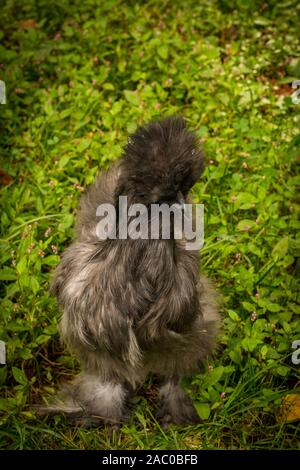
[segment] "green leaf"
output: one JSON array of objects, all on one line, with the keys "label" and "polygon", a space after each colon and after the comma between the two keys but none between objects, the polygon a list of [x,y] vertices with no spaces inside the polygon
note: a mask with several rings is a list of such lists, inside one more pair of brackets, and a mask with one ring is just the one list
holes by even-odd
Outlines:
[{"label": "green leaf", "polygon": [[15,404],[15,400],[10,398],[0,398],[0,411],[9,411],[14,409],[16,405]]},{"label": "green leaf", "polygon": [[267,357],[269,359],[277,360],[281,357],[277,350],[273,348],[270,346],[268,346]]},{"label": "green leaf", "polygon": [[57,255],[50,255],[42,259],[42,264],[45,265],[51,266],[55,266],[59,263],[60,259],[61,258]]},{"label": "green leaf", "polygon": [[10,281],[15,280],[17,279],[17,275],[15,269],[8,267],[5,266],[1,271],[0,269],[0,281]]},{"label": "green leaf", "polygon": [[280,240],[277,243],[274,247],[272,251],[272,256],[275,258],[281,259],[284,258],[288,251],[289,245],[289,238],[287,237],[285,237]]},{"label": "green leaf", "polygon": [[252,352],[254,351],[258,344],[262,343],[262,340],[261,340],[257,338],[244,338],[241,343],[242,346],[245,351]]},{"label": "green leaf", "polygon": [[267,355],[268,351],[268,346],[264,345],[263,345],[260,351],[262,358],[265,359]]},{"label": "green leaf", "polygon": [[20,288],[17,282],[16,282],[9,284],[6,289],[6,298],[8,298],[13,297],[16,293],[20,291]]},{"label": "green leaf", "polygon": [[114,90],[115,88],[113,84],[108,82],[106,83],[105,83],[102,85],[103,89],[108,90]]},{"label": "green leaf", "polygon": [[57,326],[55,325],[50,325],[44,329],[44,333],[48,335],[55,335],[57,332]]},{"label": "green leaf", "polygon": [[254,24],[257,25],[262,26],[266,26],[270,25],[271,22],[270,21],[268,18],[261,16],[259,16],[254,19]]},{"label": "green leaf", "polygon": [[233,350],[229,352],[229,356],[234,363],[237,364],[241,364],[241,359],[242,359],[241,355],[241,351],[236,349]]},{"label": "green leaf", "polygon": [[25,385],[28,383],[26,376],[22,370],[13,366],[12,369],[13,376],[16,381],[20,384]]},{"label": "green leaf", "polygon": [[290,368],[282,365],[278,365],[276,368],[276,371],[279,375],[284,377],[288,375],[290,371]]},{"label": "green leaf", "polygon": [[30,287],[33,293],[36,294],[39,290],[40,286],[37,278],[33,276],[31,276],[30,279]]},{"label": "green leaf", "polygon": [[245,219],[246,220],[241,220],[237,225],[237,229],[240,231],[249,232],[252,228],[256,226],[256,224],[253,220]]},{"label": "green leaf", "polygon": [[259,306],[264,308],[271,312],[276,312],[274,313],[281,311],[281,307],[279,304],[275,303],[272,302],[266,299],[260,299],[258,302],[258,304]]},{"label": "green leaf", "polygon": [[29,287],[30,285],[30,276],[28,272],[25,273],[19,276],[19,282],[20,286],[25,287]]},{"label": "green leaf", "polygon": [[168,57],[168,47],[166,45],[162,45],[157,48],[158,55],[163,59],[167,59]]},{"label": "green leaf", "polygon": [[247,192],[240,192],[237,196],[235,201],[234,204],[234,210],[242,209],[243,210],[249,209],[253,207],[257,202],[257,198],[252,194]]},{"label": "green leaf", "polygon": [[65,119],[65,118],[70,116],[72,114],[72,110],[70,108],[66,108],[68,109],[64,109],[62,112],[61,111],[59,115],[61,119]]},{"label": "green leaf", "polygon": [[211,410],[215,410],[216,409],[222,405],[222,402],[218,401],[219,402],[215,402],[211,407]]},{"label": "green leaf", "polygon": [[221,378],[223,374],[224,368],[223,366],[221,366],[214,368],[212,371],[207,374],[206,378],[206,382],[211,385],[215,385]]},{"label": "green leaf", "polygon": [[91,142],[91,140],[89,139],[82,139],[79,144],[77,148],[78,153],[79,152],[83,152],[90,146]]},{"label": "green leaf", "polygon": [[64,214],[63,218],[62,218],[60,223],[58,227],[60,229],[58,230],[64,231],[70,228],[72,225],[74,221],[74,216],[71,214]]},{"label": "green leaf", "polygon": [[39,336],[35,340],[37,344],[43,344],[47,342],[48,342],[48,341],[51,337],[51,336],[43,334]]},{"label": "green leaf", "polygon": [[210,408],[209,404],[205,403],[196,402],[195,405],[196,410],[201,419],[205,420],[209,418],[210,412]]},{"label": "green leaf", "polygon": [[19,275],[21,275],[27,273],[27,256],[22,256],[20,260],[17,264],[16,268]]},{"label": "green leaf", "polygon": [[255,305],[249,302],[245,301],[244,302],[243,300],[242,305],[245,309],[247,311],[253,313],[251,312],[255,311],[255,307],[256,309]]},{"label": "green leaf", "polygon": [[59,160],[59,168],[62,169],[68,164],[70,160],[70,156],[68,155],[63,155]]},{"label": "green leaf", "polygon": [[240,320],[240,318],[236,312],[232,310],[228,310],[229,317],[234,321],[237,322],[241,321]]},{"label": "green leaf", "polygon": [[135,92],[130,90],[124,90],[124,94],[127,101],[131,104],[137,106],[139,105],[140,101],[139,95]]}]

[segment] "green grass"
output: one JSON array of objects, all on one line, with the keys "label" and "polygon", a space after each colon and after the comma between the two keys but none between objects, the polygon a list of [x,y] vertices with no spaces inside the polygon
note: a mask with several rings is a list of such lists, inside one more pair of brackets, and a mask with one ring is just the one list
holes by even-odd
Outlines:
[{"label": "green grass", "polygon": [[[0,78],[7,83],[7,105],[0,105],[1,179],[1,309],[0,338],[7,343],[7,365],[0,368],[1,397],[0,447],[11,449],[198,449],[233,448],[238,449],[299,448],[299,427],[297,423],[283,423],[277,420],[282,396],[299,391],[299,366],[292,364],[292,342],[300,337],[297,271],[297,231],[300,225],[298,217],[296,164],[299,159],[299,105],[292,103],[290,82],[300,78],[300,61],[297,14],[299,1],[163,1],[135,2],[82,0],[7,0],[1,10],[0,47]],[[204,176],[193,190],[194,200],[205,204],[205,246],[202,251],[202,271],[214,279],[223,298],[223,326],[218,354],[204,373],[184,381],[204,421],[199,426],[175,427],[163,432],[153,417],[155,386],[151,384],[139,392],[132,419],[111,441],[105,429],[86,430],[69,426],[62,417],[47,421],[37,417],[30,407],[45,395],[54,393],[60,381],[69,380],[79,365],[60,345],[57,330],[59,314],[56,302],[48,293],[51,272],[73,236],[74,212],[83,187],[91,183],[98,171],[119,157],[129,131],[153,118],[177,113],[184,116],[202,140],[208,163]]]}]

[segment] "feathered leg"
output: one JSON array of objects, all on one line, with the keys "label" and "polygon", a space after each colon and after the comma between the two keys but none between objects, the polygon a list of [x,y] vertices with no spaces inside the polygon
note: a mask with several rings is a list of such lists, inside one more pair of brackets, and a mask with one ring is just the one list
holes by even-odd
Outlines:
[{"label": "feathered leg", "polygon": [[167,428],[171,423],[176,424],[195,424],[201,422],[201,421],[195,409],[191,400],[180,386],[180,378],[174,377],[163,384],[160,389],[158,397],[159,399],[159,411],[157,415],[158,420],[161,422],[163,427]]},{"label": "feathered leg", "polygon": [[64,414],[72,423],[88,427],[95,426],[99,426],[102,424],[108,424],[117,427],[123,422],[126,417],[126,405],[127,391],[124,385],[120,383],[111,381],[104,381],[98,376],[86,372],[82,372],[73,383],[64,388],[54,402],[46,406],[39,407],[39,413],[49,415]]}]

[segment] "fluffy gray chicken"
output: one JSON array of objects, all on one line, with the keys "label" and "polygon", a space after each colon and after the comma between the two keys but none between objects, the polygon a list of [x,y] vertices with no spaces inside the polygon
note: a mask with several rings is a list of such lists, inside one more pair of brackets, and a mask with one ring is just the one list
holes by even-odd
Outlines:
[{"label": "fluffy gray chicken", "polygon": [[186,250],[184,236],[180,241],[171,234],[170,239],[98,239],[96,228],[99,218],[96,214],[97,207],[106,202],[118,207],[119,196],[127,196],[128,204],[141,203],[148,207],[152,204],[187,202],[189,191],[198,179],[204,168],[204,158],[193,133],[187,130],[183,118],[171,117],[140,128],[130,137],[122,159],[107,172],[101,174],[83,197],[78,215],[77,238],[65,251],[55,273],[51,291],[57,296],[62,312],[60,327],[61,337],[76,354],[82,365],[82,371],[72,383],[64,388],[53,404],[48,406],[47,413],[63,413],[73,420],[86,424],[110,423],[118,426],[127,416],[127,400],[151,373],[157,375],[160,380],[158,417],[166,427],[169,423],[191,423],[199,420],[193,404],[180,386],[182,376],[198,371],[201,364],[214,349],[219,321],[217,296],[210,281],[199,273],[199,252]]}]

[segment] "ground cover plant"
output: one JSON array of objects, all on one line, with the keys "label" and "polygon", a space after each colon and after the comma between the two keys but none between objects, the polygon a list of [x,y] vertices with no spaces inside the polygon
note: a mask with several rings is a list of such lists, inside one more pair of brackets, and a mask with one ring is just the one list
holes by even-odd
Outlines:
[{"label": "ground cover plant", "polygon": [[[7,344],[7,364],[0,367],[0,447],[8,449],[289,449],[299,448],[299,424],[283,415],[282,406],[284,396],[299,393],[299,366],[292,362],[292,342],[300,339],[297,269],[298,207],[297,203],[300,106],[291,97],[293,80],[300,79],[300,57],[297,14],[300,3],[286,0],[281,2],[204,0],[131,2],[116,0],[72,0],[8,0],[1,4],[0,53],[0,79],[6,82],[7,104],[0,105],[1,185],[1,306],[0,339]],[[194,202],[205,203],[205,245],[202,251],[202,271],[214,280],[223,298],[220,348],[215,358],[207,363],[205,373],[186,379],[184,384],[191,396],[203,421],[201,425],[162,429],[154,419],[156,387],[152,381],[137,394],[132,418],[122,429],[120,435],[110,438],[106,429],[88,430],[69,426],[62,416],[47,420],[38,417],[30,405],[54,393],[60,382],[70,379],[79,366],[60,344],[57,329],[59,314],[56,302],[48,293],[51,272],[58,263],[60,254],[72,239],[75,209],[82,191],[92,182],[99,169],[106,168],[119,157],[127,136],[138,124],[169,114],[182,114],[197,132],[207,156],[207,167],[203,178],[193,189]]]}]

